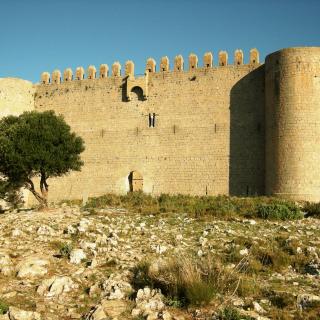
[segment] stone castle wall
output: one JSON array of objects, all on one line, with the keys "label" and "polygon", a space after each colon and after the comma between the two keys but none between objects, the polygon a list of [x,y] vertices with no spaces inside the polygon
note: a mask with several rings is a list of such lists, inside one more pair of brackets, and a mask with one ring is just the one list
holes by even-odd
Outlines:
[{"label": "stone castle wall", "polygon": [[20,79],[14,78],[0,78],[0,118],[12,114],[17,115],[24,111],[29,111],[34,109],[34,93],[35,89],[32,83],[28,81]]},{"label": "stone castle wall", "polygon": [[39,111],[54,110],[58,114],[62,114],[75,132],[85,139],[86,149],[82,156],[85,164],[81,172],[74,172],[65,177],[50,181],[50,197],[52,201],[101,195],[109,192],[124,193],[130,190],[130,177],[137,177],[133,188],[142,188],[144,192],[156,195],[162,193],[178,193],[200,195],[228,194],[233,195],[278,195],[295,199],[320,200],[320,181],[317,175],[320,156],[319,136],[320,132],[320,72],[320,48],[291,48],[282,50],[268,56],[265,64],[259,64],[259,54],[256,49],[250,50],[249,64],[243,64],[244,57],[241,50],[235,50],[233,64],[228,64],[228,54],[223,51],[219,53],[217,65],[212,64],[214,60],[211,53],[206,53],[200,67],[197,55],[191,54],[185,67],[183,56],[176,56],[171,68],[167,57],[162,58],[157,69],[155,59],[147,59],[145,76],[135,76],[133,62],[128,60],[122,73],[120,63],[114,63],[110,69],[107,65],[101,65],[98,74],[94,66],[89,66],[86,73],[81,66],[74,71],[67,69],[62,73],[56,69],[51,75],[46,72],[41,75],[41,83],[34,86],[34,108]]},{"label": "stone castle wall", "polygon": [[[264,194],[264,67],[255,62],[244,66],[241,55],[237,64],[233,65],[197,67],[197,59],[193,54],[190,58],[190,70],[183,71],[183,59],[178,57],[173,71],[155,72],[153,58],[147,61],[147,75],[142,77],[133,77],[133,62],[127,63],[125,70],[128,78],[119,76],[119,65],[113,66],[113,75],[94,79],[83,79],[83,68],[77,68],[73,82],[70,69],[64,73],[64,81],[60,83],[41,84],[36,89],[35,108],[40,111],[52,109],[63,115],[74,131],[84,138],[86,145],[86,150],[83,155],[85,165],[81,173],[74,173],[51,184],[50,189],[51,199],[76,198],[103,194],[109,192],[123,193],[129,191],[128,178],[131,171],[138,171],[143,177],[143,191],[154,194],[167,193],[178,193],[202,195],[231,194]],[[149,114],[155,114],[155,127],[149,127]],[[42,81],[47,82],[46,78],[43,74]]]}]

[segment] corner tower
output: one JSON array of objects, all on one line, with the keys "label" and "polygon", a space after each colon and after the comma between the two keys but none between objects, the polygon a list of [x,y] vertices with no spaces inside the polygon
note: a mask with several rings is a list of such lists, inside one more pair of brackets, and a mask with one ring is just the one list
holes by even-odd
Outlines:
[{"label": "corner tower", "polygon": [[267,56],[265,66],[266,79],[265,84],[266,106],[266,195],[274,195],[299,200],[320,201],[320,47],[300,47],[280,50]]}]

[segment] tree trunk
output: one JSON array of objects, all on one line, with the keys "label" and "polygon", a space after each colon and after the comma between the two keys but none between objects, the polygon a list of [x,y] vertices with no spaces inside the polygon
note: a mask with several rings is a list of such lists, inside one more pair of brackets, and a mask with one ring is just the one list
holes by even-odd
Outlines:
[{"label": "tree trunk", "polygon": [[41,172],[40,188],[43,200],[44,200],[46,208],[47,206],[48,208],[48,203],[47,199],[48,195],[48,187],[49,187],[46,181],[46,177],[44,172]]},{"label": "tree trunk", "polygon": [[35,197],[40,204],[41,209],[42,208],[46,208],[48,206],[47,202],[47,198],[45,198],[41,195],[35,190],[34,185],[31,179],[28,179],[25,185],[25,186]]}]

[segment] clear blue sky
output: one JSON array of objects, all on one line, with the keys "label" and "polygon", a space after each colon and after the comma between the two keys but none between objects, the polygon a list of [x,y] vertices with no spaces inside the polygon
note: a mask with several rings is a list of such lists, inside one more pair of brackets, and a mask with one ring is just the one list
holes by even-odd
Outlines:
[{"label": "clear blue sky", "polygon": [[52,71],[57,68],[61,70],[67,67],[83,66],[86,70],[88,65],[93,64],[97,67],[102,63],[107,63],[110,67],[114,61],[119,60],[122,66],[127,59],[134,60],[136,67],[136,73],[142,73],[147,57],[154,57],[158,63],[161,56],[168,55],[171,63],[175,55],[182,53],[186,60],[190,52],[197,53],[201,64],[203,52],[213,51],[216,62],[218,50],[227,50],[232,59],[234,49],[243,48],[246,62],[250,48],[257,47],[263,60],[267,54],[282,48],[292,46],[320,46],[320,0],[153,0],[0,0],[0,77],[18,77],[37,82],[42,71]]}]

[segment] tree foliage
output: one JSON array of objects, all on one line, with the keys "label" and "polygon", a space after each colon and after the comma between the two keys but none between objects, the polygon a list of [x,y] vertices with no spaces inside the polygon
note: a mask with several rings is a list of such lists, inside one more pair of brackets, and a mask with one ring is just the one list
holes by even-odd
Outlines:
[{"label": "tree foliage", "polygon": [[[47,205],[47,195],[49,188],[47,179],[53,177],[59,177],[68,173],[74,170],[79,172],[83,163],[79,155],[84,151],[84,144],[82,138],[71,132],[70,127],[64,120],[62,116],[56,116],[53,111],[46,111],[41,113],[36,111],[26,112],[19,116],[8,116],[0,120],[0,175],[3,177],[2,182],[3,188],[7,187],[18,189],[16,188],[25,187],[30,190],[40,203],[45,206]],[[36,192],[33,180],[34,177],[40,177],[40,187],[41,193]]]}]

